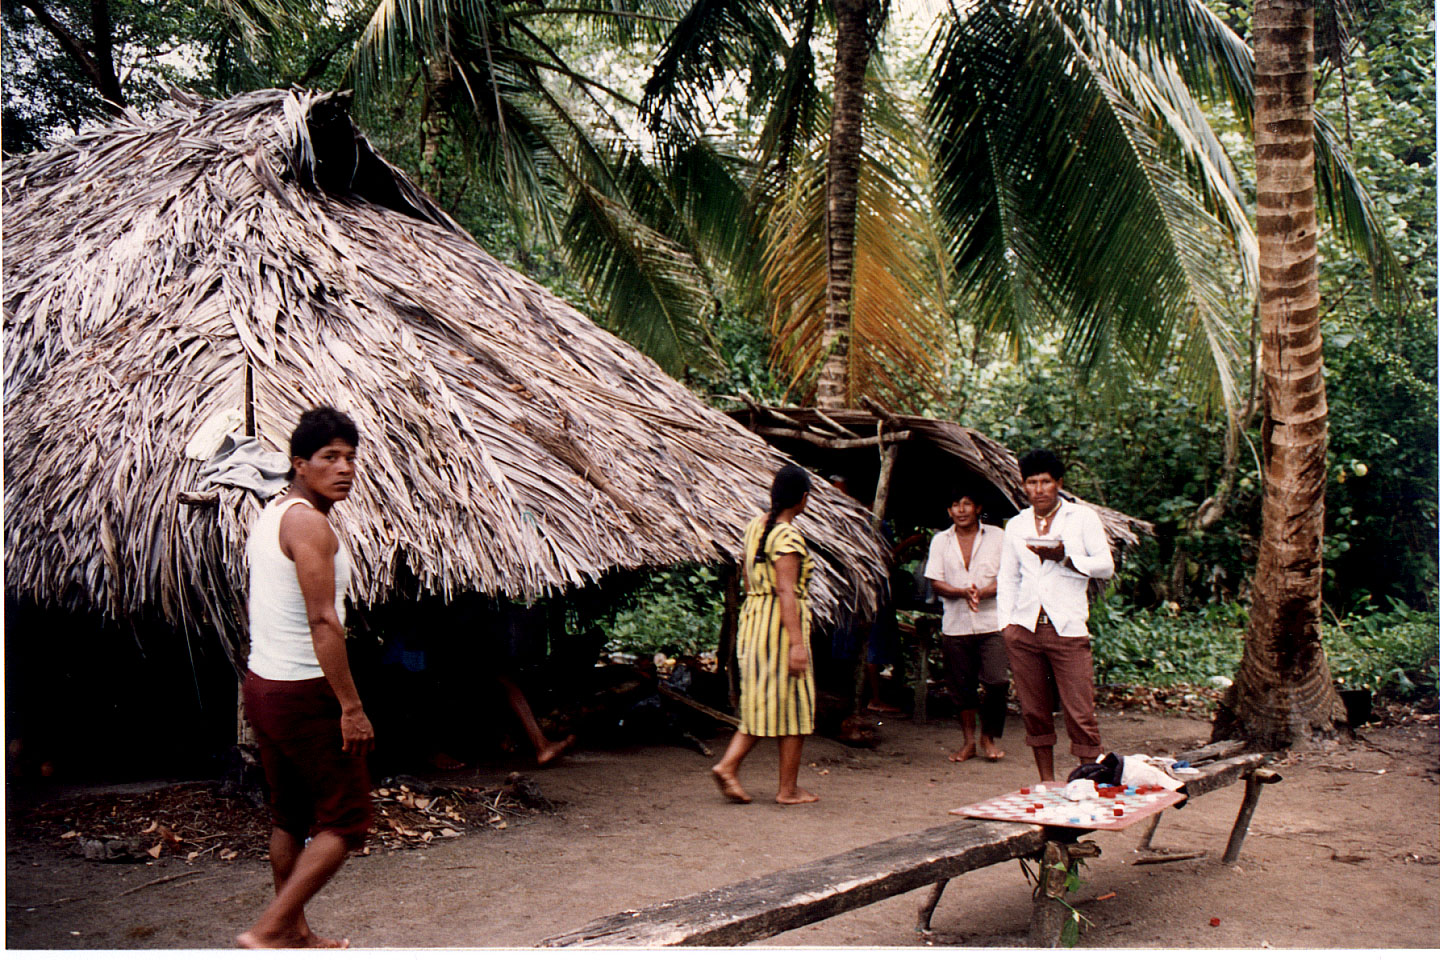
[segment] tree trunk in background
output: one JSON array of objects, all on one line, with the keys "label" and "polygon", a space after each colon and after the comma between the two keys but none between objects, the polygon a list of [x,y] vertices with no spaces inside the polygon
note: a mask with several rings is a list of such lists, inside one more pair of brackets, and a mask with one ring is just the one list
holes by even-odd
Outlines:
[{"label": "tree trunk in background", "polygon": [[123,116],[127,102],[114,63],[113,54],[115,42],[113,20],[110,13],[109,0],[90,0],[90,23],[92,34],[90,41],[71,33],[50,11],[42,0],[18,0],[19,4],[29,10],[35,17],[40,26],[55,38],[77,64],[104,100],[106,111],[117,116]]},{"label": "tree trunk in background", "polygon": [[1259,302],[1265,411],[1262,432],[1265,478],[1261,535],[1250,621],[1241,666],[1215,721],[1217,736],[1240,736],[1271,748],[1334,733],[1345,712],[1335,692],[1320,638],[1327,415],[1318,306],[1313,119],[1314,0],[1257,0],[1253,23],[1256,66],[1255,130],[1260,271]]},{"label": "tree trunk in background", "polygon": [[870,51],[869,0],[836,0],[837,35],[831,134],[827,163],[826,202],[827,285],[824,329],[822,336],[822,366],[817,385],[816,406],[835,410],[851,403],[849,374],[858,184],[864,104],[864,82]]},{"label": "tree trunk in background", "polygon": [[448,58],[443,52],[434,58],[423,68],[424,82],[424,98],[421,111],[420,125],[421,147],[420,177],[423,187],[438,198],[442,195],[443,174],[440,168],[440,150],[445,131],[444,105],[450,94],[454,77]]}]

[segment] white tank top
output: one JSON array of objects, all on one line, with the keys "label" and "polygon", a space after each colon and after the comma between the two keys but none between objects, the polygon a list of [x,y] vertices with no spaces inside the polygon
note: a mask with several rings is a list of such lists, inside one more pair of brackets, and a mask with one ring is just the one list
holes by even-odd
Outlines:
[{"label": "white tank top", "polygon": [[[251,530],[246,547],[250,569],[249,610],[250,650],[247,665],[251,672],[265,679],[287,681],[313,679],[324,675],[315,653],[306,609],[293,560],[285,556],[279,544],[279,529],[284,512],[297,504],[304,504],[304,509],[316,509],[301,497],[271,503],[264,508]],[[334,559],[335,585],[335,608],[342,627],[345,620],[345,598],[350,580],[351,562],[346,546],[341,541]]]}]

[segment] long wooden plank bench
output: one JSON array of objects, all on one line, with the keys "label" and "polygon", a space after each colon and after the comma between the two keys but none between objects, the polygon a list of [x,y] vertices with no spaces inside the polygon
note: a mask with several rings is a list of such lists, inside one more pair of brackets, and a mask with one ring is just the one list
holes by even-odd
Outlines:
[{"label": "long wooden plank bench", "polygon": [[[962,819],[890,839],[756,878],[638,909],[598,918],[575,930],[540,942],[540,946],[650,947],[655,946],[726,946],[753,942],[928,885],[934,888],[919,914],[918,927],[926,930],[948,880],[974,869],[1018,858],[1043,856],[1067,866],[1080,831],[1006,822]],[[1197,773],[1186,782],[1192,799],[1245,779],[1246,795],[1226,848],[1225,863],[1237,857],[1263,783],[1280,779],[1262,768],[1265,757],[1257,753],[1242,754],[1243,744],[1225,741],[1177,756],[1190,762]],[[1157,813],[1144,840],[1147,844],[1159,823]]]}]

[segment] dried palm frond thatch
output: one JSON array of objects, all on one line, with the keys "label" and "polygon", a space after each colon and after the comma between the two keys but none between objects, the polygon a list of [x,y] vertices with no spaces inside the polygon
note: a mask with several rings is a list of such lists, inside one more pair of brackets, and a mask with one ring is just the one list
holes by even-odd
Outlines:
[{"label": "dried palm frond thatch", "polygon": [[[415,572],[421,591],[532,597],[597,580],[609,570],[734,559],[744,526],[764,505],[782,456],[666,376],[657,365],[537,285],[495,261],[357,132],[339,95],[268,90],[211,103],[180,94],[158,121],[128,117],[50,150],[7,163],[4,173],[5,531],[7,593],[119,617],[156,614],[179,626],[209,625],[231,644],[240,636],[246,532],[260,505],[254,494],[226,487],[212,506],[181,505],[176,496],[196,489],[199,463],[182,455],[187,442],[213,413],[236,410],[266,446],[283,451],[300,410],[325,402],[349,412],[360,426],[362,475],[351,498],[331,514],[355,559],[352,597],[365,606],[391,600],[401,564]],[[801,524],[817,555],[816,606],[826,616],[840,603],[870,607],[885,573],[885,547],[868,532],[864,510],[821,483]]]},{"label": "dried palm frond thatch", "polygon": [[[908,521],[942,528],[951,485],[969,475],[987,483],[996,493],[985,506],[996,515],[1012,516],[1028,504],[1015,453],[981,432],[950,421],[892,413],[863,397],[870,410],[855,410],[767,407],[752,403],[729,414],[814,471],[847,473],[857,458],[875,460],[879,436],[886,435],[898,448],[896,463],[886,513]],[[1153,524],[1108,507],[1075,497],[1067,491],[1066,496],[1091,507],[1100,517],[1113,547],[1120,551],[1137,546],[1140,536],[1154,536]]]}]

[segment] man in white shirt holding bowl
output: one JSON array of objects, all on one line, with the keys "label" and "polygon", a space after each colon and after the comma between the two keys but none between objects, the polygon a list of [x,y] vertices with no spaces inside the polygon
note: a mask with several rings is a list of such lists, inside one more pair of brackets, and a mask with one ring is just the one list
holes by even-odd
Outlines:
[{"label": "man in white shirt holding bowl", "polygon": [[1061,498],[1065,466],[1058,456],[1047,450],[1033,450],[1020,459],[1020,471],[1030,506],[1006,523],[997,588],[997,611],[1026,732],[1026,742],[1032,749],[1041,781],[1054,781],[1054,747],[1057,741],[1054,724],[1054,692],[1058,692],[1073,755],[1082,763],[1094,761],[1102,752],[1094,705],[1093,665],[1088,627],[1088,584],[1091,579],[1107,579],[1115,573],[1113,559],[1103,525],[1093,509]]}]

